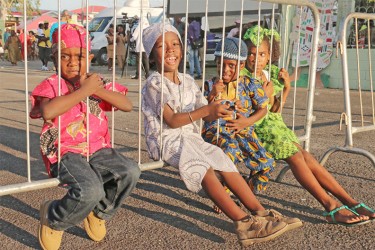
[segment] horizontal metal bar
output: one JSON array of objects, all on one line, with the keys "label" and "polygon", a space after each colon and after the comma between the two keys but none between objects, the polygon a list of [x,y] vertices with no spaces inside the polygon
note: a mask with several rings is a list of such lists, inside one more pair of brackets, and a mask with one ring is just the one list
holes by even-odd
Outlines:
[{"label": "horizontal metal bar", "polygon": [[320,164],[324,166],[331,154],[341,151],[341,152],[355,154],[364,156],[368,158],[371,162],[374,167],[375,167],[375,156],[371,153],[366,150],[359,148],[358,148],[347,146],[341,147],[338,146],[330,148],[328,151],[325,152],[320,161]]},{"label": "horizontal metal bar", "polygon": [[[20,183],[3,186],[0,187],[0,196],[24,192],[37,190],[46,188],[55,187],[59,185],[59,180],[55,178],[51,178],[51,179],[40,180],[36,181]],[[157,169],[161,168],[166,164],[162,161],[154,161],[156,162],[152,162],[141,164],[139,166],[141,170],[141,171],[145,171]]]},{"label": "horizontal metal bar", "polygon": [[51,178],[51,179],[40,180],[36,181],[21,183],[8,185],[0,187],[0,196],[8,195],[11,194],[37,190],[46,188],[55,187],[59,185],[59,180],[55,178]]},{"label": "horizontal metal bar", "polygon": [[352,127],[352,134],[359,133],[359,132],[363,132],[375,130],[375,125],[371,125],[371,126],[354,127]]},{"label": "horizontal metal bar", "polygon": [[140,164],[139,166],[142,172],[143,171],[152,170],[162,168],[164,165],[165,167],[165,162],[161,161],[153,161],[155,162],[151,162]]}]

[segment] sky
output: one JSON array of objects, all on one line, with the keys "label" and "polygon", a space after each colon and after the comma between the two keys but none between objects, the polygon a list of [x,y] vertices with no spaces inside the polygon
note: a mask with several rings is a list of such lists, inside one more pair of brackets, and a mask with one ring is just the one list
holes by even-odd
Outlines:
[{"label": "sky", "polygon": [[[61,10],[65,9],[72,10],[77,9],[82,7],[82,1],[85,5],[86,1],[87,0],[61,0]],[[58,10],[58,0],[41,0],[41,2],[40,9],[44,10]],[[89,0],[89,5],[95,5],[111,7],[114,5],[114,0]],[[123,5],[126,0],[117,0],[117,6],[123,6]],[[162,0],[149,0],[151,5],[154,3],[162,2]]]}]

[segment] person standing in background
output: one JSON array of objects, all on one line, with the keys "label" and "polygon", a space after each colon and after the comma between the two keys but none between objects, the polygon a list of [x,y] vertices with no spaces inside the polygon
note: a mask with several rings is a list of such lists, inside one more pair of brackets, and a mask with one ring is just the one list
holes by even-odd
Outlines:
[{"label": "person standing in background", "polygon": [[43,71],[47,71],[49,70],[48,66],[48,62],[50,58],[51,54],[51,47],[50,34],[49,23],[48,21],[44,21],[43,26],[39,25],[40,29],[42,27],[44,28],[42,30],[38,30],[38,34],[37,38],[38,38],[39,57],[42,62],[42,66],[41,70]]},{"label": "person standing in background", "polygon": [[142,64],[145,72],[145,77],[148,78],[150,69],[149,63],[149,59],[146,54],[144,48],[143,44],[141,44],[140,38],[142,34],[140,33],[142,33],[140,29],[141,24],[140,22],[142,22],[142,28],[143,30],[149,27],[149,23],[147,19],[143,18],[139,21],[138,25],[134,30],[132,37],[130,40],[132,42],[136,41],[136,46],[135,50],[136,54],[136,71],[135,75],[130,78],[133,79],[138,79],[139,77],[139,69],[138,71],[139,65],[139,60],[142,60]]},{"label": "person standing in background", "polygon": [[[201,34],[200,34],[203,39],[204,42],[206,39],[205,32],[206,27],[207,29],[207,34],[209,31],[209,27],[207,22],[207,27],[206,26],[206,18],[204,17],[202,17],[201,22]],[[202,46],[199,50],[200,65],[202,72],[204,68],[205,67],[204,54],[205,53],[204,46]]]},{"label": "person standing in background", "polygon": [[174,18],[174,22],[173,26],[176,28],[180,35],[181,36],[181,40],[184,41],[185,31],[185,23],[182,21],[181,16],[177,16],[175,17]]},{"label": "person standing in background", "polygon": [[195,41],[196,41],[200,38],[201,32],[201,26],[199,22],[195,19],[193,18],[189,18],[189,25],[187,35],[188,35],[187,40],[188,44],[187,48],[189,56],[189,66],[190,74],[194,79],[194,71],[196,70],[197,75],[196,79],[202,79],[202,75],[201,70],[199,59],[199,48],[195,48],[193,45]]},{"label": "person standing in background", "polygon": [[122,25],[118,25],[117,27],[116,46],[116,52],[117,62],[120,69],[122,69],[124,65],[126,58],[126,49],[127,37],[126,37],[124,28]]},{"label": "person standing in background", "polygon": [[4,43],[5,45],[10,35],[10,31],[9,28],[6,28],[5,32],[4,33]]},{"label": "person standing in background", "polygon": [[[174,16],[174,21],[173,26],[176,28],[180,35],[182,41],[184,44],[185,38],[185,23],[182,21],[181,16],[176,16],[175,18]],[[179,72],[183,72],[184,67],[184,63],[185,62],[181,61],[178,70]]]},{"label": "person standing in background", "polygon": [[4,46],[2,34],[2,30],[0,30],[0,58],[3,62],[4,60],[4,53],[5,49],[4,51]]},{"label": "person standing in background", "polygon": [[110,71],[112,70],[113,60],[113,52],[114,34],[114,28],[113,24],[111,24],[108,29],[106,37],[107,39],[108,44],[107,46],[107,50],[108,64],[107,62],[108,67],[108,71]]},{"label": "person standing in background", "polygon": [[13,29],[11,32],[11,35],[7,40],[6,46],[5,46],[8,50],[8,60],[11,62],[12,66],[16,66],[21,57],[20,50],[20,46],[21,44],[19,39],[15,31]]},{"label": "person standing in background", "polygon": [[29,31],[28,38],[28,56],[30,60],[35,60],[37,54],[36,49],[36,40],[35,33],[33,31]]},{"label": "person standing in background", "polygon": [[[294,39],[293,53],[292,58],[292,64],[295,69],[293,73],[290,77],[291,81],[298,80],[301,72],[301,67],[305,66],[309,66],[312,50],[312,39],[315,27],[314,26],[314,19],[310,8],[304,7],[303,9],[297,8],[296,15],[293,21],[293,30],[291,35]],[[320,25],[319,44],[317,61],[316,84],[316,88],[325,88],[321,79],[321,71],[330,64],[330,58],[333,52],[333,42],[335,39],[335,34],[333,26],[333,9],[335,0],[309,0],[314,3],[318,9],[320,14]],[[299,52],[299,67],[297,69],[297,64],[296,60]],[[300,41],[299,51],[298,50],[298,38]],[[301,20],[301,24],[299,26],[299,20]]]},{"label": "person standing in background", "polygon": [[235,23],[236,26],[230,30],[231,31],[227,34],[227,38],[236,37],[238,38],[239,36],[240,20],[236,20]]},{"label": "person standing in background", "polygon": [[25,59],[24,42],[25,44],[24,37],[24,31],[25,30],[21,29],[18,34],[18,37],[20,41],[20,46],[21,56],[21,60],[24,61]]}]

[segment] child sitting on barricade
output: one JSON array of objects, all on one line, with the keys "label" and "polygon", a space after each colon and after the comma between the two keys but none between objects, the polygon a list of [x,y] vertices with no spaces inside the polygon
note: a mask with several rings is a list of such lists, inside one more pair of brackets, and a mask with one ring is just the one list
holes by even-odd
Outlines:
[{"label": "child sitting on barricade", "polygon": [[[246,178],[251,189],[255,189],[257,192],[265,189],[274,165],[274,161],[271,154],[267,153],[254,131],[254,123],[266,114],[267,110],[268,98],[264,93],[261,85],[254,83],[254,80],[246,76],[239,76],[238,71],[244,67],[247,56],[247,48],[245,43],[241,40],[237,38],[225,38],[222,61],[221,63],[222,47],[222,41],[219,42],[215,50],[218,76],[205,82],[204,89],[204,94],[210,104],[216,99],[232,103],[235,110],[235,116],[228,118],[205,122],[202,134],[204,140],[214,145],[218,145],[233,162],[237,165],[242,161],[250,171],[250,176]],[[255,215],[266,217],[271,217],[277,214],[278,220],[286,222],[289,229],[300,227],[302,223],[299,219],[284,217],[279,213],[273,210],[266,210],[262,207],[261,209],[249,209]],[[255,199],[252,191],[248,195]],[[215,209],[218,213],[221,210]]]},{"label": "child sitting on barricade", "polygon": [[[38,236],[40,244],[43,249],[58,249],[61,243],[63,231],[84,221],[84,227],[89,237],[95,241],[101,241],[106,235],[105,221],[111,218],[134,188],[140,176],[140,170],[138,166],[133,160],[126,158],[111,147],[110,134],[108,130],[108,119],[104,111],[112,111],[112,106],[128,113],[133,108],[130,100],[126,97],[127,89],[120,85],[104,81],[98,74],[86,74],[86,63],[93,58],[93,54],[86,54],[87,45],[85,28],[72,24],[63,24],[61,28],[61,48],[58,47],[58,28],[53,34],[53,53],[56,69],[61,69],[61,86],[59,90],[58,74],[54,74],[39,84],[31,93],[32,107],[30,114],[32,118],[43,118],[44,122],[40,139],[42,156],[45,162],[50,176],[57,177],[62,185],[68,188],[66,195],[60,200],[46,201],[41,204],[40,213],[40,223]],[[61,49],[61,64],[58,65],[58,49]]]},{"label": "child sitting on barricade", "polygon": [[[348,226],[363,224],[368,222],[369,217],[375,219],[375,211],[364,204],[356,201],[343,189],[329,172],[309,153],[300,146],[298,139],[292,130],[287,127],[283,120],[280,112],[281,108],[285,103],[290,90],[290,81],[288,72],[284,69],[279,69],[276,65],[271,65],[271,70],[269,70],[269,62],[277,61],[280,55],[280,37],[276,32],[256,26],[251,27],[253,28],[248,29],[243,37],[248,47],[248,54],[246,66],[240,74],[259,79],[258,83],[269,83],[264,85],[265,90],[271,101],[269,107],[270,110],[266,116],[256,124],[255,131],[259,138],[264,144],[266,150],[272,154],[276,160],[285,160],[289,165],[297,181],[308,191],[322,204],[326,211],[322,214],[328,222]],[[327,192],[331,193],[335,197],[341,201],[344,205],[340,205],[340,203],[331,197]],[[283,96],[278,95],[283,89]],[[271,53],[271,43],[272,45],[272,56]]]},{"label": "child sitting on barricade", "polygon": [[[202,134],[205,141],[218,146],[227,154],[236,165],[242,162],[250,169],[250,174],[248,178],[248,183],[253,190],[257,192],[265,189],[275,164],[271,154],[267,153],[255,134],[253,124],[265,115],[267,111],[268,98],[260,85],[254,84],[253,80],[247,77],[238,77],[238,69],[243,69],[247,55],[247,48],[245,43],[240,39],[231,37],[224,39],[223,62],[221,62],[222,41],[219,42],[214,52],[217,68],[218,76],[206,81],[204,87],[204,95],[207,99],[209,103],[219,99],[232,103],[235,110],[235,116],[230,119],[221,119],[204,123]],[[241,44],[241,54],[237,53]],[[222,71],[222,76],[219,75]]]},{"label": "child sitting on barricade", "polygon": [[[142,91],[142,109],[145,119],[145,134],[148,152],[151,158],[155,160],[162,160],[174,167],[178,168],[181,177],[188,189],[193,192],[197,192],[203,189],[222,211],[234,222],[238,239],[242,245],[249,245],[255,242],[263,242],[274,238],[287,230],[287,223],[279,221],[270,221],[249,215],[236,205],[224,188],[215,173],[216,172],[225,182],[228,187],[241,201],[248,208],[254,210],[264,209],[254,196],[246,183],[231,160],[217,146],[204,142],[200,134],[199,127],[195,122],[200,119],[211,121],[221,117],[230,116],[231,112],[227,110],[228,106],[217,101],[211,102],[208,106],[199,88],[192,77],[178,72],[178,68],[183,55],[181,39],[178,30],[168,23],[156,23],[145,29],[143,35],[143,43],[147,56],[156,63],[157,71],[149,76]],[[165,36],[163,46],[163,32]]]}]

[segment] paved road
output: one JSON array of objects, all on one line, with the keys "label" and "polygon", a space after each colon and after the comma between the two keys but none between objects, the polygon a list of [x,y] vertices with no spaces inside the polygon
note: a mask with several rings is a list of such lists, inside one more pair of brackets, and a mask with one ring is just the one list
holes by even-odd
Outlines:
[{"label": "paved road", "polygon": [[[135,191],[125,202],[113,220],[108,223],[108,234],[103,242],[94,243],[87,237],[81,225],[69,229],[64,235],[61,249],[239,249],[232,223],[223,215],[214,214],[211,210],[211,203],[206,197],[188,192],[180,179],[176,170],[169,167],[157,170],[144,172]],[[272,180],[267,191],[257,196],[266,207],[276,209],[289,216],[296,216],[305,222],[303,227],[288,233],[270,242],[254,245],[254,249],[374,249],[375,223],[349,228],[326,224],[321,216],[322,208],[296,181],[289,171],[281,184]],[[22,66],[12,67],[0,61],[0,185],[26,181],[27,150],[26,143],[25,83]],[[66,190],[58,187],[0,197],[0,249],[38,249],[37,228],[39,221],[39,206],[41,201],[61,197]],[[311,145],[311,152],[318,158],[333,145],[343,145],[345,138],[344,132],[338,130],[340,114],[343,110],[343,91],[325,89],[319,91],[315,97],[315,110],[316,120],[313,127]],[[365,157],[341,153],[332,156],[326,165],[328,169],[350,193],[360,201],[364,201],[370,206],[375,207],[375,169]],[[138,159],[138,90],[137,81],[131,80],[127,77],[116,80],[130,88],[129,95],[135,104],[134,113],[115,113],[115,147],[125,155]],[[41,126],[41,120],[30,120],[30,159],[33,180],[45,179],[44,167],[39,154],[38,143],[38,136]],[[354,135],[355,145],[375,154],[375,131]],[[39,62],[31,62],[30,66],[28,91],[32,90],[36,84],[52,73],[39,71]],[[301,133],[304,117],[305,90],[298,89],[297,100],[302,103],[296,111],[296,132]],[[288,101],[285,110],[285,119],[290,124],[292,102]],[[141,162],[149,162],[142,137],[141,152]],[[110,76],[104,67],[95,66],[91,70]],[[361,113],[357,102],[352,110],[356,114]],[[365,114],[369,114],[370,108],[364,107]],[[369,100],[369,93],[365,92],[364,99]],[[207,75],[213,74],[214,69],[210,68]],[[281,168],[280,165],[274,176]],[[133,72],[131,67],[129,75]],[[372,118],[367,115],[367,120]]]}]

